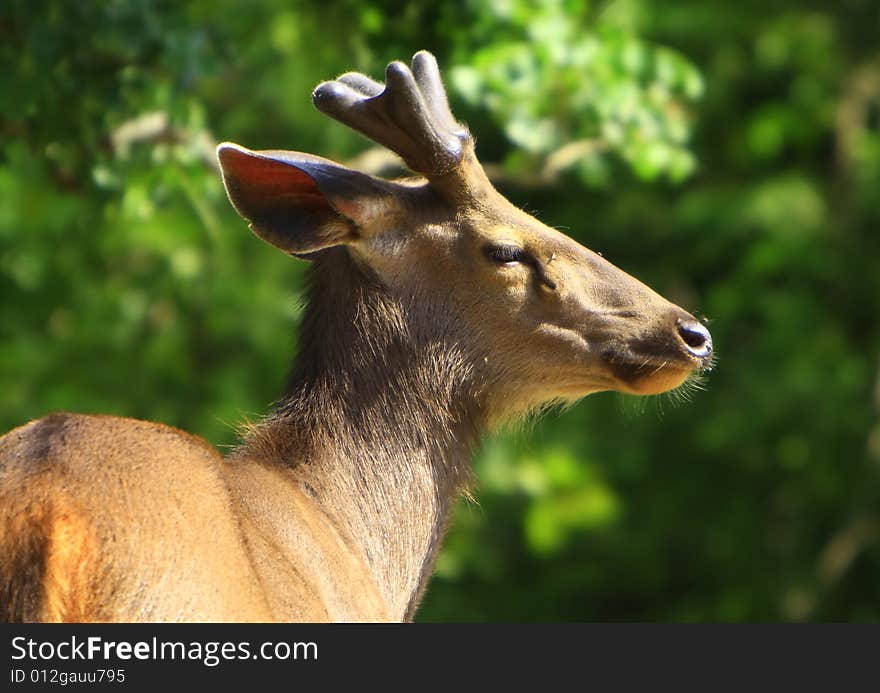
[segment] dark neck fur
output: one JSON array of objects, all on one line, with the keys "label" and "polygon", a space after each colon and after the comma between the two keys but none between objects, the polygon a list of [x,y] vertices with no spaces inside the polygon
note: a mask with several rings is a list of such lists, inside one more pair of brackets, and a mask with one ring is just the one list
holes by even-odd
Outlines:
[{"label": "dark neck fur", "polygon": [[448,310],[429,317],[413,309],[419,297],[397,298],[339,247],[318,253],[312,268],[310,299],[300,332],[299,347],[286,394],[273,413],[247,437],[243,453],[290,467],[293,473],[362,551],[393,616],[408,617],[416,606],[430,574],[453,503],[468,484],[471,454],[484,424],[483,399],[470,365],[474,362],[450,333]]}]

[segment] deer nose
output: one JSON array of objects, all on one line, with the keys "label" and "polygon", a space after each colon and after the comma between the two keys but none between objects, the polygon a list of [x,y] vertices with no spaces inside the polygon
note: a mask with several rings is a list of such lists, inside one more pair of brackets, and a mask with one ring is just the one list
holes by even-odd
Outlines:
[{"label": "deer nose", "polygon": [[712,352],[713,347],[711,335],[706,327],[702,324],[694,320],[687,320],[679,319],[676,324],[678,334],[685,345],[688,352],[693,356],[701,359],[709,356]]}]

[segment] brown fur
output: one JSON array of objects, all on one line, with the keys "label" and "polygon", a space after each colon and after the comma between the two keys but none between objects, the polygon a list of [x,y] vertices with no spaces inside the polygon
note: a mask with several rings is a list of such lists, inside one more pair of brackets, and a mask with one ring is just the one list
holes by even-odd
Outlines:
[{"label": "brown fur", "polygon": [[[236,145],[222,145],[219,154],[229,198],[259,236],[286,252],[312,260],[310,297],[286,394],[270,416],[246,432],[239,447],[225,459],[203,440],[164,425],[112,417],[54,414],[16,429],[0,439],[0,621],[370,621],[411,619],[426,587],[455,502],[469,488],[471,455],[483,431],[552,400],[570,400],[608,388],[647,395],[672,388],[710,361],[711,340],[693,318],[599,256],[512,206],[493,189],[474,156],[472,139],[433,103],[439,122],[412,125],[430,145],[426,156],[408,135],[402,154],[427,177],[399,183],[378,180],[313,156],[289,152],[252,152]],[[383,119],[377,135],[392,146],[401,133]],[[369,108],[352,115],[359,130],[374,132]],[[332,110],[341,87],[321,85],[325,108]],[[360,77],[348,78],[372,95],[382,86]],[[415,72],[429,77],[432,69],[423,54]],[[497,253],[498,246],[516,249],[513,261]],[[398,64],[396,80],[408,79]]]},{"label": "brown fur", "polygon": [[48,521],[48,540],[43,577],[44,589],[42,619],[51,622],[80,622],[88,620],[94,608],[89,602],[96,586],[90,571],[96,564],[95,541],[91,522],[71,508],[65,508],[63,503],[56,503],[52,518]]},{"label": "brown fur", "polygon": [[11,506],[6,498],[0,498],[4,503],[4,523],[0,537],[0,615],[0,621],[14,623],[41,621],[45,592],[44,581],[49,543],[45,524],[42,520]]}]

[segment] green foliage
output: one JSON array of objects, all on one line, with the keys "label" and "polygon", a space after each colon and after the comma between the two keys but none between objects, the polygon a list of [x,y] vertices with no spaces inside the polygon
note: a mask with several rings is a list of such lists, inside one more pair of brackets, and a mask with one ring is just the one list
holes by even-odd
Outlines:
[{"label": "green foliage", "polygon": [[425,620],[872,620],[880,619],[880,235],[880,62],[877,9],[869,1],[832,4],[618,0],[600,2],[496,0],[398,4],[384,0],[216,2],[11,0],[0,6],[0,305],[0,427],[4,430],[59,408],[158,419],[197,432],[220,446],[234,442],[234,424],[264,412],[280,391],[292,349],[304,266],[255,241],[226,202],[213,161],[213,143],[224,138],[258,148],[286,147],[346,160],[365,148],[365,140],[322,117],[307,102],[317,81],[354,67],[379,76],[386,62],[428,47],[446,69],[454,108],[479,137],[479,150],[506,194],[677,301],[710,317],[720,362],[688,403],[597,394],[561,415],[550,414],[525,432],[491,438],[476,461],[479,505],[462,503],[420,617]]},{"label": "green foliage", "polygon": [[508,156],[508,165],[519,170],[535,165],[535,155],[557,157],[548,162],[555,171],[576,166],[585,183],[601,185],[607,182],[609,153],[621,158],[643,178],[652,179],[663,174],[677,181],[687,176],[694,169],[694,158],[686,146],[689,130],[686,104],[703,93],[701,74],[683,56],[667,47],[656,46],[629,33],[612,12],[600,13],[592,22],[585,4],[550,0],[541,3],[497,0],[478,5],[469,49],[457,51],[464,63],[451,71],[452,83],[469,103],[484,106],[517,149]]}]

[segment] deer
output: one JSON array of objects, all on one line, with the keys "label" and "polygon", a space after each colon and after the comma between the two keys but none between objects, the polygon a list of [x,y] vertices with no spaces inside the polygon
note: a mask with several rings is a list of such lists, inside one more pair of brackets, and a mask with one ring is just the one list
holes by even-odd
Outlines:
[{"label": "deer", "polygon": [[496,191],[476,156],[473,135],[452,115],[436,59],[422,50],[410,62],[390,62],[381,83],[354,71],[316,86],[311,99],[320,111],[397,154],[415,176],[394,180],[375,177],[314,155],[284,150],[251,150],[231,142],[218,145],[217,154],[228,199],[256,235],[279,250],[310,263],[308,299],[285,393],[265,418],[249,427],[226,456],[201,438],[163,424],[105,415],[54,413],[24,424],[0,439],[0,620],[11,622],[289,622],[412,621],[424,594],[455,505],[473,486],[471,460],[482,436],[551,402],[570,402],[602,390],[647,395],[673,390],[713,365],[712,337],[703,323],[599,255],[521,210]]}]

